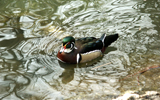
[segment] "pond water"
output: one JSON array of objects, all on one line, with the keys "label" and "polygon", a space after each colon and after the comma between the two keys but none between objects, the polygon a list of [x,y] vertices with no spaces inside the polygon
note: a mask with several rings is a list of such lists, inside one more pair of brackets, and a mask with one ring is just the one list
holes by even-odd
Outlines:
[{"label": "pond water", "polygon": [[[129,90],[139,91],[143,92],[148,91],[160,91],[160,68],[155,68],[144,73],[138,74],[128,77],[126,75],[131,75],[151,66],[160,64],[160,0],[0,0],[0,99],[7,100],[55,100],[53,99],[60,100],[67,99],[71,100],[92,99],[96,99],[100,98],[105,100],[113,96],[119,95]],[[109,47],[102,58],[87,63],[75,65],[63,64],[57,60],[56,55],[61,45],[61,40],[64,36],[71,35],[77,38],[92,36],[99,38],[103,33],[110,34],[118,33],[120,38]]]}]

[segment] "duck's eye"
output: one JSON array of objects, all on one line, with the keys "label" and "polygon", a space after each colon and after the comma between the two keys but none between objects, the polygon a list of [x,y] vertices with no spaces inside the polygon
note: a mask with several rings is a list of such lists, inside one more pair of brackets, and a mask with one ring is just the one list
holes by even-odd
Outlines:
[{"label": "duck's eye", "polygon": [[68,43],[63,43],[63,46],[67,47],[68,44],[69,46],[70,42],[66,42]]},{"label": "duck's eye", "polygon": [[67,44],[66,47],[67,48],[71,48],[71,44]]}]

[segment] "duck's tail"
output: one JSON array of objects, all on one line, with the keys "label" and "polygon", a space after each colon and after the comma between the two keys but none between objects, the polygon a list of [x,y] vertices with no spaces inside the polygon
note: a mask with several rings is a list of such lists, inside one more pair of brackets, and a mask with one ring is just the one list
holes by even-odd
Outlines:
[{"label": "duck's tail", "polygon": [[104,53],[106,48],[112,43],[117,40],[119,36],[117,35],[119,34],[115,34],[107,36],[105,35],[107,34],[103,34],[100,39],[101,40],[103,44],[103,48],[100,50]]},{"label": "duck's tail", "polygon": [[103,43],[103,46],[106,47],[107,47],[112,43],[117,40],[119,36],[117,35],[119,34],[115,34],[107,36],[105,35],[107,34],[103,34],[100,39]]}]

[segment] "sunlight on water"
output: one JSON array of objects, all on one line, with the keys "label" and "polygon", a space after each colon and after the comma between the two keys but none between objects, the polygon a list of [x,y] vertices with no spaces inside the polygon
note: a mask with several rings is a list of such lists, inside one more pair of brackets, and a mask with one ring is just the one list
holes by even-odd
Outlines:
[{"label": "sunlight on water", "polygon": [[[93,100],[98,99],[105,100],[112,99],[126,91],[130,90],[145,91],[151,90],[160,91],[159,84],[159,68],[152,69],[144,73],[139,73],[128,78],[127,75],[131,75],[138,72],[143,69],[155,65],[159,65],[160,53],[159,39],[160,25],[159,27],[160,17],[159,13],[160,9],[160,2],[155,0],[150,1],[148,0],[101,0],[97,1],[89,0],[78,0],[74,1],[70,0],[49,0],[45,1],[41,0],[35,0],[31,1],[23,0],[9,0],[5,1],[1,1],[0,12],[0,80],[0,99],[9,100],[22,100],[20,99],[29,100],[60,100],[67,99],[74,100],[91,99]],[[83,64],[74,65],[72,64],[65,64],[58,61],[56,55],[61,46],[61,39],[66,36],[71,35],[76,38],[83,37],[94,37],[99,38],[104,32],[108,35],[116,33],[119,33],[119,39],[108,47],[103,57]]]}]

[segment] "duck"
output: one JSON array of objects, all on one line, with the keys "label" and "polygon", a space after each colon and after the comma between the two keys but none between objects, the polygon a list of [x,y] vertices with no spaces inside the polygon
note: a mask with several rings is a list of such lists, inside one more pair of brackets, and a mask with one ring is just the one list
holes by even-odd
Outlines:
[{"label": "duck", "polygon": [[76,64],[81,63],[85,63],[95,59],[99,57],[103,56],[104,53],[107,47],[112,43],[118,39],[119,35],[117,33],[115,34],[109,35],[107,36],[104,32],[100,38],[90,37],[84,37],[75,39],[73,36],[67,36],[62,39],[62,46],[58,52],[57,55],[58,60],[64,63]]}]

